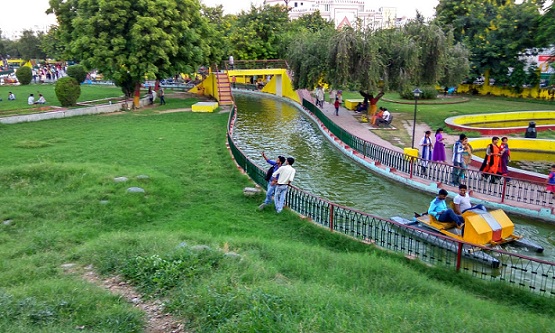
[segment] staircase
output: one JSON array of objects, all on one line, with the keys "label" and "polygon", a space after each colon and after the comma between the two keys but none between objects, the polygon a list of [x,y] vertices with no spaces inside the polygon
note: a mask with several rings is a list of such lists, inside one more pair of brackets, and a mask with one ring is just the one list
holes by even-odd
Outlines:
[{"label": "staircase", "polygon": [[233,98],[231,92],[231,87],[228,75],[224,72],[216,72],[215,74],[217,82],[218,96],[218,101],[220,105],[234,105]]}]

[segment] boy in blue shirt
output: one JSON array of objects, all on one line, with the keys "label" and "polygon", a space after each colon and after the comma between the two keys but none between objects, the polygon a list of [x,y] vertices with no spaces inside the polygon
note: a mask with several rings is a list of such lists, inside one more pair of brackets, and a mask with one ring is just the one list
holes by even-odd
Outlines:
[{"label": "boy in blue shirt", "polygon": [[447,208],[445,201],[448,194],[447,190],[441,189],[438,194],[436,198],[431,202],[428,210],[428,214],[434,217],[441,222],[455,222],[458,228],[464,224],[464,219],[461,215],[457,215],[452,209]]}]

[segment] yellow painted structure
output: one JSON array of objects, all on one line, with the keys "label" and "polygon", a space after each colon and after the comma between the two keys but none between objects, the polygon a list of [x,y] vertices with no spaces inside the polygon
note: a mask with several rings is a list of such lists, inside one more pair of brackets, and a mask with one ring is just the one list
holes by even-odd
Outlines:
[{"label": "yellow painted structure", "polygon": [[[477,114],[460,116],[449,118],[450,122],[456,125],[463,125],[470,126],[473,124],[481,124],[491,122],[493,123],[514,120],[526,120],[524,121],[547,119],[555,119],[555,111],[526,111],[522,112],[509,112],[499,113]],[[480,126],[483,127],[488,127],[486,126]]]},{"label": "yellow painted structure", "polygon": [[360,103],[361,103],[365,100],[361,99],[347,99],[343,101],[345,102],[344,103],[345,107],[346,108],[350,110],[355,110],[357,105]]},{"label": "yellow painted structure", "polygon": [[404,148],[404,154],[405,154],[407,159],[408,159],[412,157],[417,158],[419,154],[419,153],[418,149],[414,148]]},{"label": "yellow painted structure", "polygon": [[[265,81],[265,86],[261,91],[279,96],[288,98],[298,103],[302,103],[296,91],[294,90],[292,82],[289,77],[286,69],[281,69],[269,68],[267,69],[246,69],[228,70],[227,74],[231,83],[233,75],[235,78],[237,83],[250,83],[251,77],[257,76],[257,82]],[[203,95],[215,97],[219,96],[218,91],[216,76],[211,72],[200,84],[192,88],[189,92],[196,93]],[[271,76],[271,80],[267,81],[267,76]]]},{"label": "yellow painted structure", "polygon": [[[535,151],[545,153],[553,153],[555,150],[555,140],[538,139],[516,138],[509,137],[508,143],[511,151],[523,150],[524,151]],[[483,137],[481,138],[477,138],[469,139],[469,143],[472,145],[474,152],[481,151],[485,151],[487,145],[491,143],[491,137]]]},{"label": "yellow painted structure", "polygon": [[464,231],[456,227],[455,222],[440,222],[430,215],[424,215],[417,218],[418,221],[443,234],[458,240],[462,240],[473,244],[485,246],[492,246],[513,241],[522,238],[514,234],[514,224],[503,210],[498,209],[489,212],[485,212],[478,210],[473,210],[467,211],[462,214],[465,220]]},{"label": "yellow painted structure", "polygon": [[218,108],[219,104],[216,102],[199,102],[193,105],[192,106],[192,112],[212,112],[216,109]]}]

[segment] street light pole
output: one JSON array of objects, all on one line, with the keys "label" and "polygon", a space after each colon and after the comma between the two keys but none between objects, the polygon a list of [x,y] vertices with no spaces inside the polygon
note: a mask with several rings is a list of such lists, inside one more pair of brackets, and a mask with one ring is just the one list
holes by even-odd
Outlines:
[{"label": "street light pole", "polygon": [[412,136],[412,143],[411,148],[415,149],[414,148],[415,134],[416,113],[417,113],[417,102],[418,98],[422,92],[419,88],[415,88],[417,89],[413,90],[413,94],[415,98],[415,104],[413,121]]}]

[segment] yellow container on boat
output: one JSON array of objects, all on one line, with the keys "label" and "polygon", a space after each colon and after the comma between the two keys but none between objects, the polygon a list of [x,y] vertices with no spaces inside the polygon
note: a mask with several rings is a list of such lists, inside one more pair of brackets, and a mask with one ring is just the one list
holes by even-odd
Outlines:
[{"label": "yellow container on boat", "polygon": [[463,215],[465,219],[464,240],[473,243],[483,245],[501,242],[507,238],[513,235],[514,229],[514,224],[504,212],[503,210],[494,210],[486,213],[479,211],[475,212],[471,210],[464,213]]},{"label": "yellow container on boat", "polygon": [[199,102],[193,105],[192,106],[192,111],[195,112],[212,112],[219,106],[217,102]]}]

